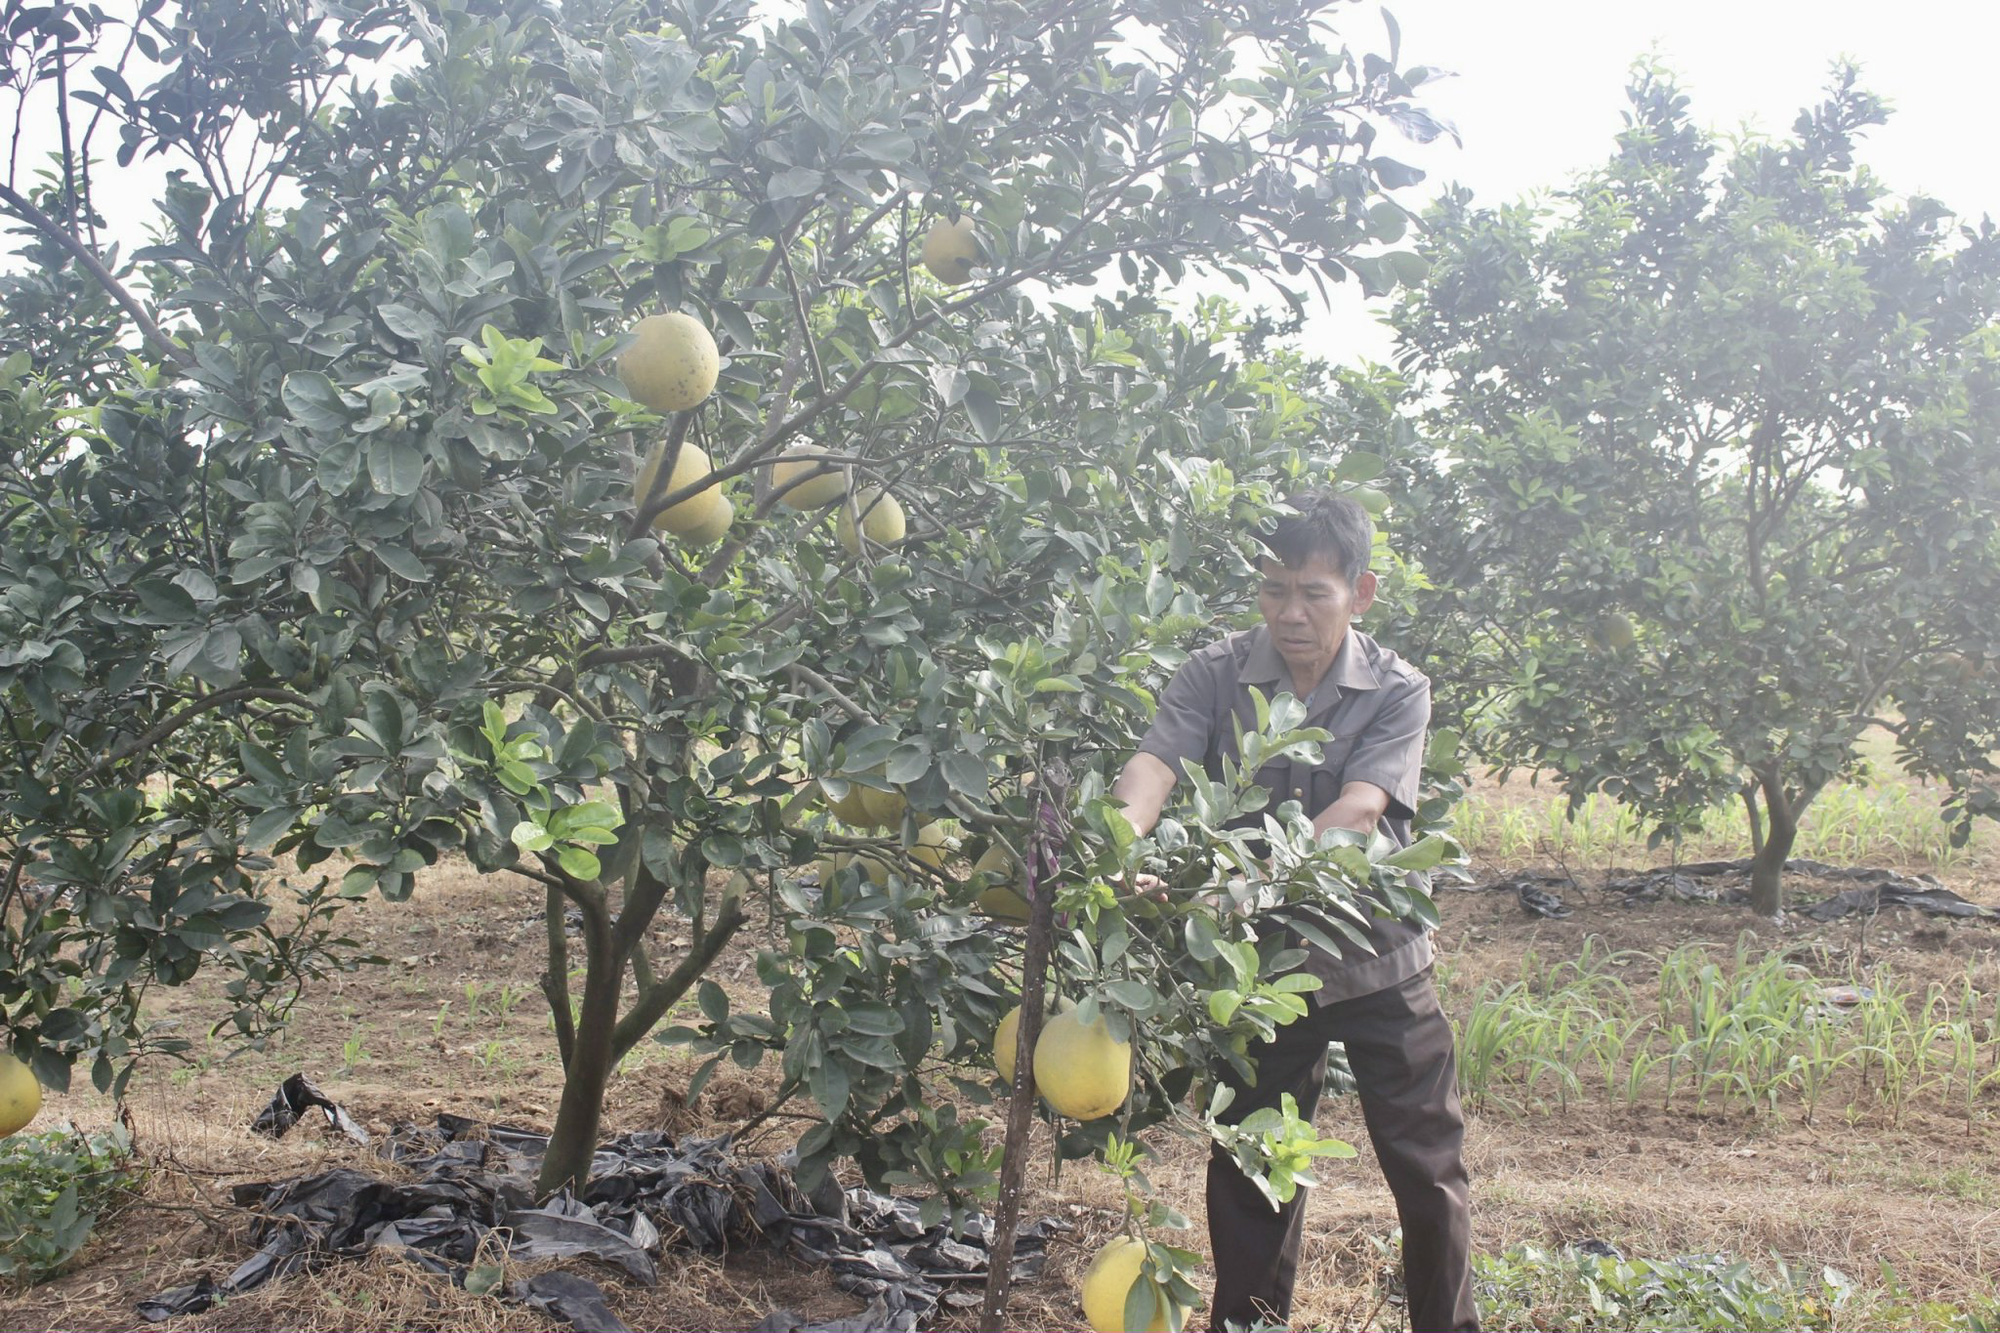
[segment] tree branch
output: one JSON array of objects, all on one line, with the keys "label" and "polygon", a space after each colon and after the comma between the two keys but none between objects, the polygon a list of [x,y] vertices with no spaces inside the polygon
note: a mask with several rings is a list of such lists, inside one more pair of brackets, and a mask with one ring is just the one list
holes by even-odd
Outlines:
[{"label": "tree branch", "polygon": [[546,890],[545,915],[548,949],[548,966],[540,978],[541,988],[549,1004],[563,1066],[567,1069],[571,1061],[576,1038],[568,981],[568,951],[565,898],[559,886],[549,885]]},{"label": "tree branch", "polygon": [[138,301],[82,242],[65,230],[30,201],[6,184],[0,182],[0,203],[4,203],[18,216],[69,252],[72,256],[127,313],[158,352],[181,371],[192,370],[193,359],[161,329]]},{"label": "tree branch", "polygon": [[665,978],[643,986],[638,997],[613,1030],[613,1060],[622,1057],[658,1023],[669,1007],[701,977],[747,918],[741,909],[741,893],[732,888],[726,892],[715,921],[693,939],[689,952]]},{"label": "tree branch", "polygon": [[82,776],[87,779],[156,745],[202,714],[229,703],[252,699],[283,703],[310,710],[315,706],[311,700],[291,691],[272,687],[240,686],[214,692],[186,705],[133,740],[113,750],[86,769]]}]

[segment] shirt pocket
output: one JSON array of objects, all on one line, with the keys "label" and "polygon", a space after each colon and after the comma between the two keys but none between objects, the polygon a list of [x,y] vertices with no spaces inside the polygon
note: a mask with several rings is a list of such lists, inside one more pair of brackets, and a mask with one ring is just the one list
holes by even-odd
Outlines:
[{"label": "shirt pocket", "polygon": [[1337,738],[1322,745],[1323,755],[1321,762],[1310,770],[1308,794],[1300,799],[1305,802],[1308,814],[1316,816],[1336,800],[1344,783],[1344,772],[1347,762],[1355,747],[1355,739],[1350,736]]},{"label": "shirt pocket", "polygon": [[1293,771],[1295,767],[1290,760],[1280,758],[1267,763],[1259,768],[1255,776],[1256,784],[1267,792],[1270,798],[1265,808],[1265,813],[1274,813],[1283,802],[1294,797]]}]

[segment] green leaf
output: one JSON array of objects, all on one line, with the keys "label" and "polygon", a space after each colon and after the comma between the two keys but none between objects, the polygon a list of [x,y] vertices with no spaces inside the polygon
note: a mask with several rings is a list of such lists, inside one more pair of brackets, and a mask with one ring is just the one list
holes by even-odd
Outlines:
[{"label": "green leaf", "polygon": [[532,821],[524,820],[516,823],[510,831],[510,841],[523,852],[533,853],[543,851],[554,845],[555,838],[545,827]]},{"label": "green leaf", "polygon": [[557,850],[557,860],[564,873],[579,880],[594,881],[602,876],[602,866],[598,857],[587,849],[573,845],[566,845]]},{"label": "green leaf", "polygon": [[928,745],[918,741],[902,743],[891,753],[885,767],[886,780],[898,786],[917,782],[931,770],[931,755]]},{"label": "green leaf", "polygon": [[983,801],[987,794],[987,769],[984,761],[979,757],[959,751],[953,751],[943,756],[938,765],[950,787],[961,794]]},{"label": "green leaf", "polygon": [[992,393],[980,388],[973,388],[965,392],[963,401],[966,412],[975,433],[981,441],[991,443],[999,438],[1002,430],[1001,412],[999,402]]},{"label": "green leaf", "polygon": [[1151,1012],[1161,1001],[1153,989],[1141,982],[1131,979],[1119,979],[1108,983],[1104,988],[1105,994],[1122,1007],[1140,1015]]},{"label": "green leaf", "polygon": [[1335,480],[1355,484],[1372,480],[1381,475],[1386,470],[1386,463],[1379,455],[1361,451],[1351,451],[1344,454],[1335,468]]},{"label": "green leaf", "polygon": [[415,446],[402,440],[379,436],[369,442],[367,453],[370,480],[378,492],[398,497],[414,495],[422,483],[425,465],[424,454]]},{"label": "green leaf", "polygon": [[846,1068],[834,1059],[825,1058],[813,1065],[807,1079],[808,1085],[823,1114],[830,1118],[837,1118],[846,1110],[851,1090],[850,1076]]},{"label": "green leaf", "polygon": [[374,548],[374,555],[394,573],[410,582],[425,583],[432,581],[430,571],[421,558],[404,548],[388,544],[381,544]]},{"label": "green leaf", "polygon": [[1427,871],[1451,858],[1455,848],[1450,840],[1436,835],[1427,835],[1408,846],[1383,859],[1383,864],[1410,871]]},{"label": "green leaf", "polygon": [[265,809],[256,815],[247,826],[244,833],[244,843],[247,849],[254,851],[268,850],[275,842],[292,828],[303,812],[297,807],[279,806]]},{"label": "green leaf", "polygon": [[348,408],[339,390],[327,376],[318,372],[303,371],[290,373],[284,379],[281,396],[287,410],[294,419],[311,430],[333,432],[344,430],[357,412]]}]

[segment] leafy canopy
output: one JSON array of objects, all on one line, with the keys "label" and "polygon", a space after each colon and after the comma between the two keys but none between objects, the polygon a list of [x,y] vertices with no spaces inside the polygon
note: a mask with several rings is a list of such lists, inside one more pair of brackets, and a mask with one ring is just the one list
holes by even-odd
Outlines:
[{"label": "leafy canopy", "polygon": [[1663,72],[1639,69],[1613,157],[1546,201],[1483,208],[1453,193],[1427,218],[1428,285],[1396,305],[1400,382],[1349,381],[1348,418],[1398,456],[1399,503],[1424,516],[1408,545],[1431,585],[1414,622],[1415,654],[1474,687],[1466,696],[1489,757],[1557,773],[1574,799],[1601,789],[1657,819],[1663,836],[1720,799],[1743,798],[1766,835],[1762,871],[1784,859],[1799,812],[1827,781],[1857,766],[1862,731],[1887,726],[1911,772],[1945,780],[1962,820],[1994,811],[1992,754],[2000,737],[2000,478],[1992,443],[2000,431],[2000,234],[1920,197],[1897,203],[1853,155],[1857,138],[1885,114],[1846,70],[1785,139],[1721,143],[1692,124],[1687,99]]},{"label": "leafy canopy", "polygon": [[[1332,472],[1309,406],[1271,366],[1232,358],[1219,314],[1176,324],[1147,292],[1199,268],[1306,297],[1289,273],[1386,289],[1417,269],[1389,191],[1416,174],[1372,149],[1383,117],[1423,137],[1444,131],[1409,100],[1428,74],[1383,55],[1349,53],[1320,4],[807,4],[762,23],[745,3],[431,3],[358,14],[256,10],[286,75],[230,57],[243,8],[214,0],[89,24],[46,49],[100,71],[75,98],[117,126],[122,154],[177,163],[151,242],[124,261],[106,243],[86,160],[0,202],[34,230],[8,288],[1,566],[0,701],[10,754],[0,845],[14,853],[5,888],[56,887],[5,934],[0,990],[13,1041],[51,1082],[81,1058],[108,1084],[135,1054],[176,1040],[143,1029],[142,991],[224,962],[249,1035],[299,975],[355,961],[331,926],[340,901],[407,897],[442,857],[533,878],[546,892],[549,998],[567,1078],[545,1185],[583,1177],[610,1069],[686,995],[704,1020],[672,1035],[747,1066],[776,1052],[787,1097],[810,1098],[809,1170],[843,1153],[954,1195],[983,1185],[979,1124],[936,1102],[926,1082],[986,1053],[1020,946],[968,911],[960,877],[903,857],[923,819],[950,818],[967,859],[1000,842],[1021,860],[1058,767],[1074,778],[1060,833],[1072,921],[1057,964],[1080,1000],[1157,1039],[1136,1114],[1160,1118],[1199,1068],[1303,1007],[1273,976],[1292,957],[1199,900],[1216,862],[1136,840],[1101,795],[1184,647],[1247,614],[1248,528],[1300,480]],[[625,397],[614,363],[636,318],[675,309],[702,320],[725,356],[717,391],[699,409],[662,418]],[[827,512],[792,513],[770,491],[768,460],[800,443],[906,509],[907,541],[847,554]],[[1287,812],[1283,896],[1349,904],[1354,888],[1402,873],[1337,838],[1321,849]],[[784,934],[758,961],[769,1004],[746,1012],[703,975],[757,895]],[[1178,856],[1184,901],[1133,922],[1110,882],[1150,853]],[[650,518],[715,485],[737,505],[720,545],[695,547],[657,532]],[[962,286],[945,287],[915,262],[931,225],[970,216],[984,253]],[[840,825],[818,806],[857,787],[906,798],[909,812],[886,831]],[[635,496],[641,460],[696,447],[715,470]],[[1217,790],[1168,835],[1190,846],[1259,799]],[[869,852],[889,874],[805,873],[823,851]],[[1271,753],[1316,743],[1275,711]],[[165,73],[128,80],[124,36]],[[687,947],[669,955],[650,929],[665,911]],[[299,910],[270,911],[294,876]],[[1237,997],[1212,1012],[1197,982]]]}]

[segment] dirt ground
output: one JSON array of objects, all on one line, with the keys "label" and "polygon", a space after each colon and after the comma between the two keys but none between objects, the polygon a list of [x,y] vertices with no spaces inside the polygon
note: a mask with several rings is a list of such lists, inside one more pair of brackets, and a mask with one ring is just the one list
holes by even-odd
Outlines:
[{"label": "dirt ground", "polygon": [[[534,979],[541,966],[540,890],[521,879],[439,871],[407,905],[368,903],[351,914],[350,931],[391,961],[316,990],[276,1049],[144,1069],[128,1102],[142,1151],[158,1163],[141,1200],[104,1226],[70,1274],[26,1292],[0,1293],[0,1329],[134,1329],[134,1301],[205,1274],[219,1279],[247,1254],[245,1217],[226,1204],[229,1185],[372,1161],[366,1151],[310,1126],[273,1143],[246,1128],[284,1076],[302,1069],[374,1131],[448,1111],[546,1128],[559,1094],[550,1023]],[[2000,1101],[1989,1093],[1980,1107],[1825,1107],[1812,1125],[1799,1115],[1623,1108],[1587,1099],[1562,1113],[1472,1115],[1468,1131],[1477,1247],[1603,1239],[1639,1256],[1728,1251],[1750,1259],[1827,1264],[1872,1282],[1885,1262],[1909,1290],[1947,1301],[1991,1293],[2000,1261]],[[1528,953],[1547,964],[1590,947],[1660,954],[1695,941],[1726,957],[1753,920],[1742,907],[1667,903],[1628,906],[1591,874],[1564,890],[1574,913],[1565,921],[1530,917],[1510,892],[1441,892],[1445,1007],[1460,1016],[1482,981],[1517,978]],[[465,1294],[399,1263],[381,1259],[285,1280],[164,1327],[201,1330],[398,1328],[537,1329],[553,1326],[529,1308]],[[1389,1296],[1391,1200],[1373,1165],[1352,1097],[1323,1103],[1321,1127],[1362,1149],[1355,1162],[1331,1164],[1311,1208],[1295,1319],[1300,1328],[1400,1328],[1400,1311]],[[723,1259],[668,1253],[659,1287],[644,1291],[597,1270],[617,1312],[636,1329],[745,1329],[779,1306],[805,1317],[835,1317],[861,1308],[819,1271],[755,1250]],[[1813,946],[1823,974],[1885,964],[1916,985],[1971,977],[1990,1003],[2000,992],[2000,927],[1896,912],[1873,921],[1764,925],[1758,947]],[[677,1098],[696,1062],[682,1051],[645,1044],[611,1089],[605,1132],[652,1128],[716,1133],[761,1110],[775,1073],[724,1071],[690,1109]],[[1116,1219],[1112,1183],[1085,1164],[1069,1163],[1057,1184],[1037,1165],[1026,1216],[1054,1215],[1074,1225],[1040,1280],[1015,1290],[1016,1328],[1080,1329],[1074,1279]],[[1188,1246],[1204,1250],[1200,1152],[1165,1136],[1150,1177],[1195,1220]],[[750,930],[722,960],[719,977],[741,1000],[752,997],[761,931]],[[42,1122],[107,1123],[112,1108],[90,1092],[51,1097]],[[2000,905],[2000,879],[1975,858],[1945,876],[1967,898]],[[206,1011],[199,985],[159,1005],[201,1043]],[[774,1117],[750,1136],[751,1152],[779,1153],[801,1125]]]}]

